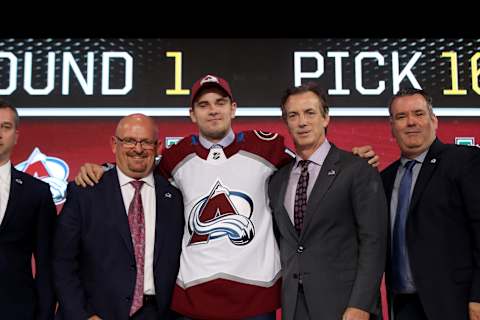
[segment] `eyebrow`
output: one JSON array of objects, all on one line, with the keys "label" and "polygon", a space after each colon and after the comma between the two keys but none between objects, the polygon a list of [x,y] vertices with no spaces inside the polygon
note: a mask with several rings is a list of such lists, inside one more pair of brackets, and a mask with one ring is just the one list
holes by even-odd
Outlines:
[{"label": "eyebrow", "polygon": [[[216,98],[215,102],[224,101],[228,101],[228,97],[221,97],[217,99]],[[198,103],[196,104],[200,104],[198,105],[208,103],[210,102],[206,100],[200,100],[196,102]]]}]

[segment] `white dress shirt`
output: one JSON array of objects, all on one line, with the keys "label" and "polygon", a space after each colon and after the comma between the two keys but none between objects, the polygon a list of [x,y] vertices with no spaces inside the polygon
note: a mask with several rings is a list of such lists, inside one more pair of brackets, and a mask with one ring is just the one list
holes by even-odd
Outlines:
[{"label": "white dress shirt", "polygon": [[11,163],[9,160],[8,162],[0,166],[0,224],[1,224],[5,215],[7,205],[9,196],[11,180]]},{"label": "white dress shirt", "polygon": [[[149,295],[155,295],[155,290],[153,272],[153,265],[154,251],[155,235],[156,213],[156,205],[155,188],[153,174],[153,172],[140,180],[145,182],[141,189],[141,193],[145,225],[145,248],[144,271],[144,294]],[[127,176],[117,167],[118,176],[125,208],[128,216],[128,210],[134,195],[135,190],[132,184],[129,182],[135,180]]]},{"label": "white dress shirt", "polygon": [[[330,150],[331,146],[327,139],[317,148],[317,149],[307,160],[311,161],[308,167],[309,179],[307,187],[307,202],[321,169],[322,166]],[[300,179],[301,169],[298,165],[302,158],[296,155],[296,159],[290,174],[284,201],[284,205],[293,225],[294,223],[294,208],[296,191],[299,179]]]}]

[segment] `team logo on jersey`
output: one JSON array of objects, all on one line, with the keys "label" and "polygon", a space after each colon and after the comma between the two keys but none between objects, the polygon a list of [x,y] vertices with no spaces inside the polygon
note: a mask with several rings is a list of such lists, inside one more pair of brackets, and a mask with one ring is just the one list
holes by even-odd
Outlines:
[{"label": "team logo on jersey", "polygon": [[278,135],[277,133],[273,133],[261,131],[253,130],[253,131],[259,139],[269,141],[276,139]]},{"label": "team logo on jersey", "polygon": [[254,225],[250,219],[253,212],[253,202],[250,196],[242,192],[230,190],[219,181],[217,181],[208,196],[202,198],[194,205],[189,215],[188,228],[191,237],[188,245],[207,243],[211,240],[227,237],[234,245],[246,245],[254,238],[255,232]]},{"label": "team logo on jersey", "polygon": [[22,162],[15,166],[16,169],[29,174],[49,184],[53,199],[56,205],[63,203],[65,200],[65,195],[68,182],[67,181],[69,173],[69,168],[66,162],[59,158],[47,156],[40,151],[38,147],[35,148],[30,155],[27,160]]}]

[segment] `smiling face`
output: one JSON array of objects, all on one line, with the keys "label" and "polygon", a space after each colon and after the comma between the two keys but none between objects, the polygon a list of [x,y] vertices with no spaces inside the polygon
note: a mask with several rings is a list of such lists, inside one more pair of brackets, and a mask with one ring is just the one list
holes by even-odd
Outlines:
[{"label": "smiling face", "polygon": [[413,95],[397,97],[393,101],[390,107],[391,119],[390,118],[392,134],[396,139],[403,155],[409,158],[414,158],[428,149],[435,139],[436,135],[436,130],[438,126],[438,120],[429,107],[424,97],[420,94],[413,94]]},{"label": "smiling face", "polygon": [[236,103],[231,101],[230,97],[219,88],[212,87],[199,93],[193,104],[190,114],[192,122],[196,123],[202,136],[214,143],[218,142],[224,137],[225,137],[231,128],[231,120],[235,117],[236,107]]},{"label": "smiling face", "polygon": [[301,93],[295,94],[289,96],[284,105],[285,114],[284,118],[289,130],[295,144],[297,154],[304,159],[308,159],[318,148],[325,140],[325,129],[329,123],[329,115],[325,113],[321,102],[318,96],[312,92],[309,91]]},{"label": "smiling face", "polygon": [[[158,153],[159,144],[157,142],[158,138],[157,130],[154,122],[151,118],[141,114],[135,114],[123,118],[118,124],[116,132],[116,136],[112,136],[111,145],[112,143],[112,150],[116,157],[116,162],[119,169],[126,175],[132,178],[139,179],[147,176],[153,170],[155,157]],[[153,149],[145,149],[140,142],[144,142],[144,145],[151,144],[155,145]],[[128,147],[124,145],[126,141],[135,143],[135,147]]]}]

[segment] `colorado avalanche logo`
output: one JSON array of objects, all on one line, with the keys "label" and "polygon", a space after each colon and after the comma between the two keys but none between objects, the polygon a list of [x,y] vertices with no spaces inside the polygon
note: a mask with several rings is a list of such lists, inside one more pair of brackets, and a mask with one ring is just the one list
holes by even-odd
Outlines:
[{"label": "colorado avalanche logo", "polygon": [[67,180],[69,173],[69,168],[65,161],[59,158],[46,156],[36,147],[26,161],[19,163],[15,168],[31,175],[49,184],[53,197],[53,199],[56,205],[60,204],[65,201],[65,196],[67,185]]},{"label": "colorado avalanche logo", "polygon": [[231,191],[222,185],[220,181],[217,181],[209,195],[199,200],[193,207],[189,215],[188,228],[191,237],[188,245],[207,243],[211,240],[219,238],[226,237],[235,245],[247,245],[254,237],[255,233],[254,226],[250,218],[253,212],[253,202],[247,194],[236,191]]}]

